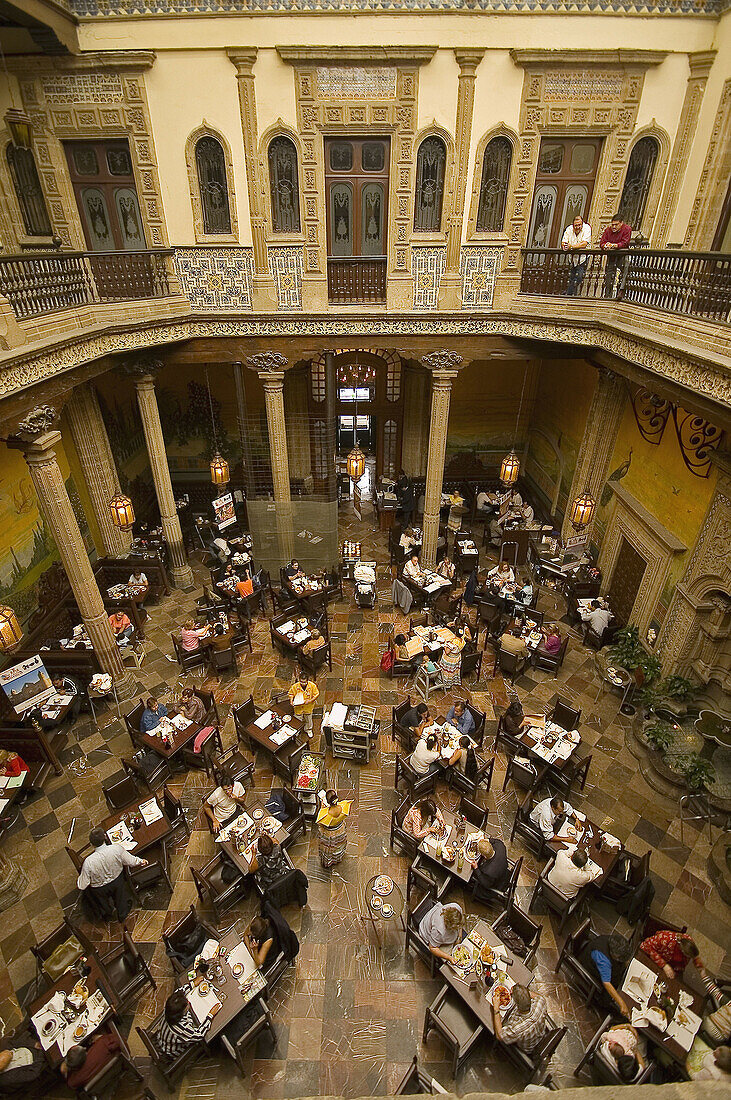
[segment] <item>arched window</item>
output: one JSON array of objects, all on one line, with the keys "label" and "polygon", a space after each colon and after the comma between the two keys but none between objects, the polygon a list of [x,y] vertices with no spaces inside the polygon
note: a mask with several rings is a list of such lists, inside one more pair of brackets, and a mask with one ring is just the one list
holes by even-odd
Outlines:
[{"label": "arched window", "polygon": [[270,142],[268,152],[271,198],[272,228],[274,232],[291,233],[300,231],[299,191],[297,152],[294,144],[288,137],[278,136]]},{"label": "arched window", "polygon": [[6,155],[26,234],[30,236],[51,236],[52,230],[36,166],[32,149],[15,146],[12,142],[7,148]]},{"label": "arched window", "polygon": [[231,234],[231,219],[224,149],[218,140],[210,136],[204,136],[197,141],[195,147],[195,159],[202,213],[204,233],[208,235]]},{"label": "arched window", "polygon": [[636,142],[631,152],[619,207],[619,212],[625,222],[638,232],[641,228],[642,220],[659,152],[659,143],[654,137],[646,136]]},{"label": "arched window", "polygon": [[484,151],[476,227],[478,231],[491,232],[499,232],[503,229],[506,203],[512,156],[512,144],[506,137],[498,136],[489,141]]},{"label": "arched window", "polygon": [[440,231],[443,199],[446,158],[446,145],[440,137],[430,136],[423,141],[418,149],[415,200],[414,229],[418,231],[431,232]]}]

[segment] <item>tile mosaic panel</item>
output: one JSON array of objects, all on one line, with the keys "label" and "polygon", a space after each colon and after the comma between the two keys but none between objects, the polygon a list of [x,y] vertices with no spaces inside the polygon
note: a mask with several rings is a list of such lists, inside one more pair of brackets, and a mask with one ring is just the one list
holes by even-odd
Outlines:
[{"label": "tile mosaic panel", "polygon": [[411,252],[412,260],[413,290],[413,308],[421,310],[432,310],[437,308],[439,289],[445,266],[446,252],[446,245],[436,245],[434,246],[412,246]]},{"label": "tile mosaic panel", "polygon": [[207,309],[239,311],[252,309],[253,250],[248,247],[203,248],[192,247],[175,249],[175,264],[183,291],[188,295],[193,309]]},{"label": "tile mosaic panel", "polygon": [[279,309],[302,309],[302,302],[303,248],[299,246],[268,246],[268,254],[270,271],[276,287]]},{"label": "tile mosaic panel", "polygon": [[460,273],[462,277],[462,308],[467,309],[492,308],[495,280],[500,267],[502,247],[489,245],[468,245],[461,249]]},{"label": "tile mosaic panel", "polygon": [[[565,0],[492,0],[357,0],[70,0],[72,11],[79,16],[174,15],[268,12],[277,11],[309,14],[326,11],[349,12],[457,12],[461,11],[502,12],[508,11],[545,12],[566,12]],[[608,0],[599,7],[595,0],[576,0],[571,11],[595,14],[624,13],[662,15],[714,15],[724,10],[725,0],[620,0]]]}]

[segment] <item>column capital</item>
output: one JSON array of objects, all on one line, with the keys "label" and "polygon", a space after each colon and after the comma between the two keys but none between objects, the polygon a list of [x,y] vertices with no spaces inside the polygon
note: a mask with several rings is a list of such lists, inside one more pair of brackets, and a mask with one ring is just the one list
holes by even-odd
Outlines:
[{"label": "column capital", "polygon": [[7,446],[11,449],[21,450],[28,464],[41,464],[55,458],[55,448],[61,439],[61,434],[57,429],[40,433],[33,438],[25,438],[21,435],[10,436],[7,440]]},{"label": "column capital", "polygon": [[485,54],[485,49],[475,48],[458,48],[453,51],[457,62],[460,68],[459,78],[468,77],[474,77],[476,69]]},{"label": "column capital", "polygon": [[716,56],[716,50],[694,52],[689,55],[690,79],[704,79],[708,77]]},{"label": "column capital", "polygon": [[229,59],[236,69],[237,78],[245,78],[253,75],[252,70],[259,50],[255,47],[243,49],[231,49],[226,51]]},{"label": "column capital", "polygon": [[131,377],[137,382],[154,382],[155,375],[164,368],[164,362],[160,359],[149,356],[144,356],[138,358],[126,360],[119,367],[119,371],[124,374]]},{"label": "column capital", "polygon": [[262,382],[265,388],[273,391],[282,390],[284,381],[284,371],[258,371],[258,376]]},{"label": "column capital", "polygon": [[251,369],[256,371],[260,375],[268,373],[279,373],[283,372],[288,362],[288,358],[276,351],[272,350],[268,350],[254,354],[246,359],[246,365]]},{"label": "column capital", "polygon": [[36,405],[18,423],[13,435],[21,442],[34,442],[38,437],[47,433],[52,429],[58,418],[56,407],[49,405]]},{"label": "column capital", "polygon": [[444,374],[448,378],[456,377],[459,368],[463,361],[463,357],[459,354],[442,349],[443,350],[434,351],[420,358],[420,363],[434,374]]}]

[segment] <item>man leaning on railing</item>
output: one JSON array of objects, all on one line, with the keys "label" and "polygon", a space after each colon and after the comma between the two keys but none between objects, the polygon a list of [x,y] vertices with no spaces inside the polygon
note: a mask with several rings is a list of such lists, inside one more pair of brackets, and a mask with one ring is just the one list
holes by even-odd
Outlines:
[{"label": "man leaning on railing", "polygon": [[566,228],[562,239],[561,246],[563,250],[574,253],[571,260],[572,266],[566,292],[568,296],[575,296],[578,292],[586,272],[588,264],[588,255],[581,255],[581,250],[585,250],[591,246],[591,227],[583,221],[582,217],[577,215],[572,224]]},{"label": "man leaning on railing", "polygon": [[599,241],[600,250],[608,252],[605,263],[604,280],[604,297],[613,299],[615,282],[619,276],[620,287],[626,258],[624,255],[617,255],[621,251],[626,251],[629,247],[632,231],[631,227],[625,223],[619,214],[614,214],[610,223],[604,230]]}]

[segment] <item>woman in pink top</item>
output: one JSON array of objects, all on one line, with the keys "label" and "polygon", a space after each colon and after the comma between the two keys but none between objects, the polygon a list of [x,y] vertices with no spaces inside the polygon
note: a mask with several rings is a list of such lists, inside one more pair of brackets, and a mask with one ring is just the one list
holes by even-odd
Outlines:
[{"label": "woman in pink top", "polygon": [[197,629],[193,620],[186,621],[181,630],[181,642],[183,650],[187,652],[191,652],[200,649],[200,638],[203,631]]},{"label": "woman in pink top", "polygon": [[557,654],[561,648],[562,640],[559,630],[553,625],[549,630],[545,637],[543,644],[543,648],[547,654]]}]

